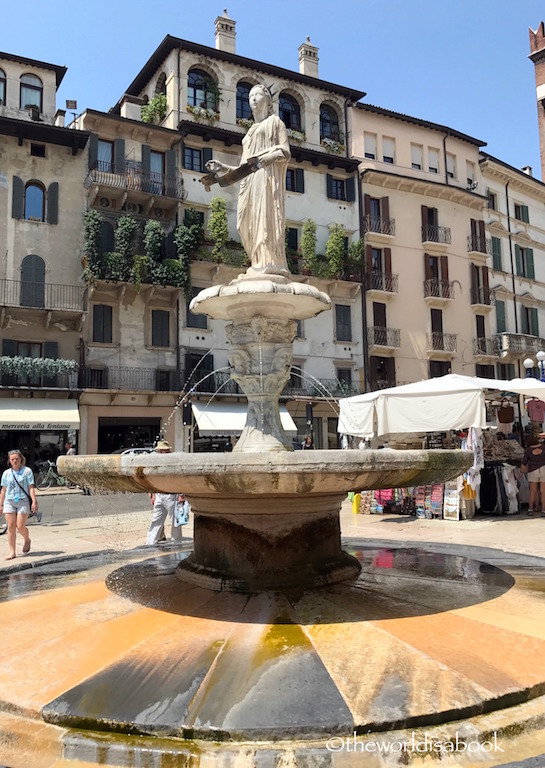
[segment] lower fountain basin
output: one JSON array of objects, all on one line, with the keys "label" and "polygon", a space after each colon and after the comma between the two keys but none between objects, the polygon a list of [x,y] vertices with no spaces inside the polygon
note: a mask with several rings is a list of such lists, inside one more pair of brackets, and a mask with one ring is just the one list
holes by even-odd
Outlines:
[{"label": "lower fountain basin", "polygon": [[178,566],[177,575],[180,580],[213,590],[252,593],[263,591],[288,591],[311,588],[356,578],[360,570],[360,563],[341,548],[339,514],[342,502],[349,490],[413,486],[457,477],[471,465],[473,454],[460,451],[400,451],[387,449],[372,451],[342,451],[338,450],[264,453],[245,453],[243,462],[237,454],[159,454],[117,456],[61,457],[58,462],[61,473],[74,482],[100,490],[143,492],[186,493],[194,514],[194,549],[192,554]]}]

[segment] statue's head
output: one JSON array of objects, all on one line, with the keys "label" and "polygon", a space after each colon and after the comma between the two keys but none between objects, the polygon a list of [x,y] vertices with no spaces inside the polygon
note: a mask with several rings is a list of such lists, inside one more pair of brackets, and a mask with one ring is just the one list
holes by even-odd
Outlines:
[{"label": "statue's head", "polygon": [[267,101],[268,111],[268,115],[272,115],[273,113],[272,94],[270,90],[266,85],[262,84],[255,84],[251,89],[249,93],[249,98],[255,93],[263,94]]}]

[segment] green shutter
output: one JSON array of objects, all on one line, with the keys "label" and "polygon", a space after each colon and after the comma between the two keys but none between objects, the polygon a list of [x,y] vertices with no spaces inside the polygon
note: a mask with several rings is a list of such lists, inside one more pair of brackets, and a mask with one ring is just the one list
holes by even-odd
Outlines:
[{"label": "green shutter", "polygon": [[330,199],[334,198],[333,197],[333,192],[332,188],[333,184],[333,178],[330,174],[326,174],[326,189],[327,197]]},{"label": "green shutter", "polygon": [[539,336],[538,312],[538,310],[536,307],[532,307],[529,312],[530,326],[530,332],[532,335]]},{"label": "green shutter", "polygon": [[13,177],[12,198],[12,218],[21,219],[24,217],[24,184],[21,178],[15,176]]},{"label": "green shutter", "polygon": [[496,237],[491,237],[492,245],[492,255],[493,269],[498,271],[502,271],[502,262],[501,243],[501,239]]},{"label": "green shutter", "polygon": [[17,354],[17,342],[12,339],[2,339],[2,355],[9,357],[15,357]]},{"label": "green shutter", "polygon": [[524,205],[522,207],[522,218],[523,222],[528,223],[529,223],[529,211],[528,206]]},{"label": "green shutter", "polygon": [[355,202],[355,183],[353,177],[349,177],[346,181],[345,185],[346,193],[346,202]]},{"label": "green shutter", "polygon": [[91,133],[89,138],[88,149],[88,168],[91,169],[95,168],[97,166],[98,158],[98,135],[95,133]]},{"label": "green shutter", "polygon": [[521,249],[519,245],[515,243],[515,252],[516,274],[519,276],[524,276],[523,262],[522,258]]},{"label": "green shutter", "polygon": [[533,249],[527,247],[524,252],[525,259],[526,273],[526,277],[531,279],[535,279],[534,260]]},{"label": "green shutter", "polygon": [[504,333],[506,330],[505,305],[504,301],[496,300],[496,325],[497,333]]},{"label": "green shutter", "polygon": [[526,306],[520,306],[520,321],[521,333],[529,334],[530,332],[528,321],[528,314]]},{"label": "green shutter", "polygon": [[58,208],[59,186],[58,182],[52,182],[49,186],[47,192],[47,212],[46,219],[49,224],[58,224]]},{"label": "green shutter", "polygon": [[125,140],[117,137],[114,141],[113,152],[113,156],[114,172],[119,174],[124,173],[125,169]]},{"label": "green shutter", "polygon": [[212,160],[213,158],[212,148],[203,148],[202,151],[202,172],[205,172],[206,168],[206,163]]},{"label": "green shutter", "polygon": [[298,167],[295,171],[295,191],[299,193],[304,193],[305,189],[304,188],[304,170]]}]

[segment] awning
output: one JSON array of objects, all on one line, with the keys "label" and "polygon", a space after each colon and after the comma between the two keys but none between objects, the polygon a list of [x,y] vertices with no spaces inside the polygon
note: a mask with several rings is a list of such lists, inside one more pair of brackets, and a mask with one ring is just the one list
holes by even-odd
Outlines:
[{"label": "awning", "polygon": [[[246,423],[247,409],[247,403],[214,403],[194,402],[191,407],[198,427],[200,436],[233,435],[240,435]],[[280,414],[282,426],[287,433],[296,435],[297,428],[285,406],[280,405]]]},{"label": "awning", "polygon": [[75,400],[33,399],[25,399],[16,398],[12,399],[0,399],[0,430],[37,430],[52,431],[72,429],[79,429],[80,423],[78,405]]}]

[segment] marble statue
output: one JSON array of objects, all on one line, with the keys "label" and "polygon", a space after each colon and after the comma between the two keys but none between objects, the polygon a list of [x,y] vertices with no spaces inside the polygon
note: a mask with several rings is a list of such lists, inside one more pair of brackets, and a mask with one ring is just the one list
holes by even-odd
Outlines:
[{"label": "marble statue", "polygon": [[228,166],[216,160],[209,161],[206,165],[209,172],[201,180],[207,189],[216,182],[222,187],[242,180],[238,199],[237,226],[244,248],[251,262],[249,273],[289,275],[285,252],[285,178],[290,152],[286,126],[280,118],[273,113],[271,92],[263,85],[256,85],[250,90],[249,101],[255,121],[242,141],[242,156],[240,165],[236,167]]}]

